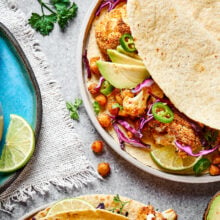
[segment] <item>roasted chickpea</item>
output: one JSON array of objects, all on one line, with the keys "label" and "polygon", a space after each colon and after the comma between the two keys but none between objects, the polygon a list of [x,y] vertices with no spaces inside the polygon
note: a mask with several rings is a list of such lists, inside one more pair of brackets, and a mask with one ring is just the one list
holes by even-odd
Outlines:
[{"label": "roasted chickpea", "polygon": [[215,176],[216,175],[220,175],[220,168],[219,167],[212,164],[210,167],[209,171],[210,175]]},{"label": "roasted chickpea", "polygon": [[220,155],[217,155],[213,158],[212,163],[213,164],[215,165],[220,164]]},{"label": "roasted chickpea", "polygon": [[133,138],[133,133],[129,131],[127,131],[127,134],[128,138],[131,138],[129,139]]},{"label": "roasted chickpea", "polygon": [[123,90],[121,92],[121,96],[123,100],[126,96],[127,97],[133,98],[134,97],[134,93],[133,93],[128,89]]},{"label": "roasted chickpea", "polygon": [[116,100],[121,106],[123,102],[123,99],[120,94],[116,94],[115,97]]},{"label": "roasted chickpea", "polygon": [[101,106],[105,106],[107,102],[107,100],[106,96],[102,95],[104,94],[99,94],[99,95],[95,97],[95,99],[99,104]]},{"label": "roasted chickpea", "polygon": [[93,142],[91,146],[91,148],[93,151],[93,152],[98,154],[102,153],[103,149],[103,145],[104,145],[102,141],[97,140]]},{"label": "roasted chickpea", "polygon": [[99,59],[100,61],[100,57],[92,57],[90,60],[90,68],[93,73],[97,75],[101,75],[100,74],[98,67],[96,63]]},{"label": "roasted chickpea", "polygon": [[128,116],[127,112],[125,110],[121,109],[118,114],[119,116],[126,117]]},{"label": "roasted chickpea", "polygon": [[99,162],[98,167],[97,169],[99,174],[103,177],[105,177],[109,175],[110,173],[110,167],[109,163],[102,162],[104,163],[100,163]]},{"label": "roasted chickpea", "polygon": [[112,103],[108,103],[107,108],[107,109],[110,113],[110,114],[115,116],[118,115],[119,109],[120,108],[113,106],[118,103],[116,102],[110,102]]},{"label": "roasted chickpea", "polygon": [[100,92],[96,89],[97,85],[96,83],[93,83],[89,85],[88,90],[92,95],[96,95]]},{"label": "roasted chickpea", "polygon": [[111,123],[111,119],[110,116],[104,113],[100,113],[102,114],[99,114],[97,118],[100,124],[103,128],[105,128],[109,127]]}]

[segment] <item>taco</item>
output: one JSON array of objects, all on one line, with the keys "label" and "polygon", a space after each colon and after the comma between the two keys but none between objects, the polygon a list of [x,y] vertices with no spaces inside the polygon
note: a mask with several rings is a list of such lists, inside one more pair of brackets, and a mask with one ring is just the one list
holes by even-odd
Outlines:
[{"label": "taco", "polygon": [[[219,151],[220,137],[219,131],[220,127],[220,79],[219,75],[220,65],[220,46],[215,30],[211,32],[211,20],[207,26],[206,20],[202,21],[195,15],[199,5],[186,0],[180,5],[174,1],[142,1],[134,0],[122,1],[107,0],[101,1],[92,25],[85,54],[83,58],[88,72],[87,87],[100,125],[107,130],[120,145],[122,149],[141,162],[148,166],[167,172],[183,174],[194,174],[198,175],[209,171],[209,167],[215,166],[215,172],[210,171],[210,175],[220,175],[220,164],[213,164],[213,158],[220,157]],[[183,9],[191,6],[191,11],[185,14]],[[200,9],[206,7],[205,0],[203,0],[204,4],[200,5]],[[219,21],[215,15],[214,24]],[[211,18],[210,11],[206,17]]]},{"label": "taco", "polygon": [[139,202],[117,195],[116,196],[110,195],[103,195],[100,194],[96,195],[91,195],[81,196],[76,198],[63,200],[58,202],[35,214],[27,220],[70,220],[74,219],[87,220],[87,219],[96,220],[100,219],[105,220],[111,219],[120,220],[124,220],[128,219],[133,220],[143,220],[147,219],[164,220],[177,220],[177,215],[173,209],[169,209],[161,213],[155,210],[152,205],[145,205]]}]

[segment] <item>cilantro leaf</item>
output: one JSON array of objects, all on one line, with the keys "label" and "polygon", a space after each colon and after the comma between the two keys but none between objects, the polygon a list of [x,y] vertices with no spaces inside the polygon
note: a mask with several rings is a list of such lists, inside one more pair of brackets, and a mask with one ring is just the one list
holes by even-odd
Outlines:
[{"label": "cilantro leaf", "polygon": [[78,8],[76,4],[74,3],[72,3],[71,7],[67,8],[68,7],[62,7],[59,3],[59,7],[56,3],[57,13],[58,23],[61,28],[63,29],[68,25],[69,21],[73,19],[76,16]]},{"label": "cilantro leaf", "polygon": [[100,111],[100,106],[98,102],[96,101],[93,102],[93,107],[94,111],[96,114],[97,115]]},{"label": "cilantro leaf", "polygon": [[[78,7],[77,6],[73,1],[72,5],[70,0],[50,0],[51,5],[48,4],[43,2],[43,0],[40,0],[38,1],[41,6],[42,15],[40,15],[36,13],[32,13],[32,15],[29,19],[28,21],[32,28],[39,32],[44,36],[49,34],[53,29],[56,22],[58,22],[59,25],[63,30],[69,23],[77,14]],[[51,14],[47,15],[45,14],[44,9],[45,9],[51,13]]]},{"label": "cilantro leaf", "polygon": [[78,110],[79,108],[82,104],[83,103],[81,99],[76,98],[74,102],[75,103],[67,102],[66,101],[66,106],[67,108],[70,112],[70,117],[74,120],[79,120]]},{"label": "cilantro leaf", "polygon": [[51,4],[55,5],[56,4],[61,4],[59,3],[64,4],[65,4],[67,8],[70,4],[70,0],[50,0]]},{"label": "cilantro leaf", "polygon": [[123,212],[123,210],[126,204],[130,202],[128,201],[125,202],[121,200],[118,194],[115,196],[114,196],[113,200],[117,205],[118,203],[117,207],[112,208],[114,209],[108,210],[113,212],[117,211],[115,210],[119,211],[119,214],[122,214]]},{"label": "cilantro leaf", "polygon": [[45,35],[49,35],[49,33],[53,30],[54,26],[55,21],[56,23],[57,18],[55,14],[48,15],[44,15],[40,16],[40,15],[36,13],[32,13],[32,15],[30,19],[28,20],[30,25],[33,27],[31,28],[37,29],[35,30],[41,33],[41,34],[45,36]]},{"label": "cilantro leaf", "polygon": [[215,143],[217,139],[218,135],[218,131],[210,129],[207,129],[204,135],[204,136],[208,143],[209,144],[211,145]]}]

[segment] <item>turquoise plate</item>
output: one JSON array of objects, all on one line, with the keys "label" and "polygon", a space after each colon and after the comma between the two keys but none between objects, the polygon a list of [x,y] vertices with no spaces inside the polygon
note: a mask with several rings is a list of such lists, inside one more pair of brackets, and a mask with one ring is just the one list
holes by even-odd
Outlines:
[{"label": "turquoise plate", "polygon": [[[0,102],[2,106],[4,118],[4,124],[3,137],[0,143],[0,151],[1,153],[4,143],[7,129],[10,119],[10,114],[16,114],[26,119],[35,131],[36,138],[38,137],[40,129],[42,116],[42,105],[40,91],[35,77],[31,67],[24,53],[16,40],[6,27],[0,22]],[[8,187],[18,176],[21,173],[22,169],[14,173],[8,174],[0,174],[0,193]]]}]

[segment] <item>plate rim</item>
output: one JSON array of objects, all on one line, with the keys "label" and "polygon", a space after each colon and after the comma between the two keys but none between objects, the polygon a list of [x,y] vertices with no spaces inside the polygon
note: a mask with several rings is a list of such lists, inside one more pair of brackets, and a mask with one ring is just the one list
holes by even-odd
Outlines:
[{"label": "plate rim", "polygon": [[78,82],[83,102],[88,115],[93,125],[96,129],[100,135],[111,148],[119,155],[128,162],[133,165],[145,172],[149,174],[157,177],[163,179],[176,182],[192,184],[210,183],[219,182],[220,178],[219,176],[210,176],[206,175],[198,177],[189,175],[181,175],[168,173],[160,171],[145,165],[124,151],[122,151],[118,143],[100,126],[92,109],[91,102],[89,99],[88,91],[87,91],[85,83],[84,70],[82,56],[84,51],[86,47],[86,43],[88,39],[88,34],[91,27],[92,22],[95,16],[95,13],[99,6],[102,0],[96,0],[91,6],[87,14],[86,15],[81,27],[80,34],[78,41],[77,52],[78,56],[77,57],[77,68]]},{"label": "plate rim", "polygon": [[[0,30],[3,34],[9,41],[12,45],[18,55],[24,66],[28,75],[29,75],[32,84],[36,95],[36,124],[34,130],[36,140],[36,144],[40,133],[40,132],[42,121],[42,110],[43,112],[42,105],[42,101],[40,89],[34,73],[32,68],[23,50],[18,42],[14,36],[8,28],[1,22],[0,23]],[[15,181],[21,173],[23,169],[23,168],[17,171],[10,176],[1,186],[0,184],[0,194],[8,188],[11,184],[11,183]]]}]

